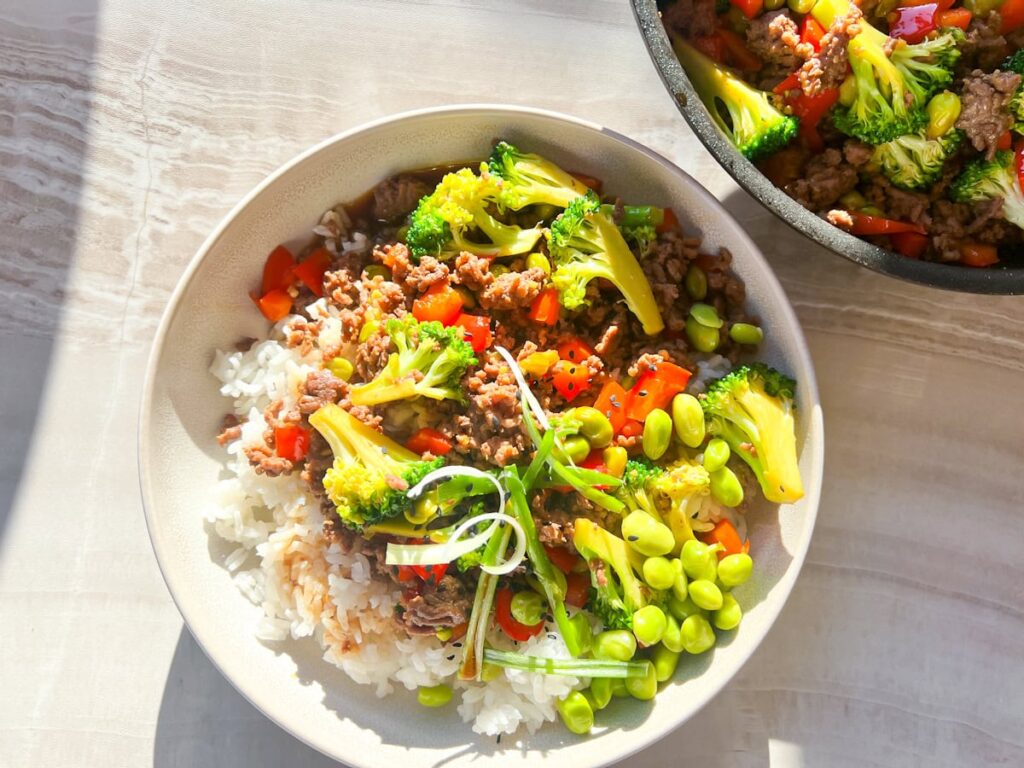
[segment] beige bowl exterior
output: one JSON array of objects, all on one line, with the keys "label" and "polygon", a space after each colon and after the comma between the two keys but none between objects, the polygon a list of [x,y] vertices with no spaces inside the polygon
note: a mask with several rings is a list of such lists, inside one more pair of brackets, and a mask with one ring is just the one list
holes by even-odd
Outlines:
[{"label": "beige bowl exterior", "polygon": [[[318,750],[351,766],[524,766],[549,756],[575,768],[609,765],[663,737],[694,714],[730,680],[761,642],[789,596],[809,545],[820,495],[823,461],[823,426],[812,364],[801,329],[781,287],[755,245],[719,202],[675,165],[629,139],[586,121],[538,110],[483,105],[434,109],[395,116],[331,138],[287,164],[257,187],[224,220],[197,253],[180,282],[163,317],[149,363],[140,417],[139,458],[143,499],[154,550],[171,593],[192,633],[211,659],[244,696],[280,726]],[[749,520],[757,577],[737,592],[747,613],[739,630],[724,636],[713,653],[682,659],[676,678],[652,703],[620,700],[599,715],[600,728],[588,738],[576,737],[555,723],[534,734],[496,740],[475,735],[450,706],[440,711],[423,709],[404,688],[383,701],[322,659],[318,644],[310,639],[265,646],[253,634],[261,612],[239,593],[221,564],[227,550],[208,534],[200,513],[218,477],[222,453],[214,438],[227,405],[208,369],[215,349],[230,348],[242,336],[264,337],[268,328],[248,299],[247,290],[258,281],[264,257],[277,243],[303,244],[324,209],[356,197],[393,172],[485,157],[497,137],[548,156],[565,167],[603,178],[606,191],[630,201],[672,206],[688,232],[700,232],[708,249],[730,248],[736,272],[746,283],[751,313],[761,318],[766,334],[763,358],[798,379],[798,441],[807,496],[795,506],[757,508]]]}]

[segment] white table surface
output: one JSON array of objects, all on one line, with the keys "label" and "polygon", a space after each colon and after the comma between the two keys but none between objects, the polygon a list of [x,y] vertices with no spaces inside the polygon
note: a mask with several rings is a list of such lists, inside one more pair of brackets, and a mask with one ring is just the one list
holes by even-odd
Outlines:
[{"label": "white table surface", "polygon": [[629,761],[634,766],[1023,766],[1024,751],[1024,299],[972,297],[916,288],[860,270],[795,235],[742,193],[693,138],[657,79],[624,0],[290,0],[1,0],[0,5],[0,766],[322,766],[331,762],[285,734],[242,699],[197,649],[165,590],[147,538],[137,487],[135,427],[143,367],[160,312],[188,259],[222,215],[264,175],[309,145],[337,131],[393,112],[454,102],[505,101],[563,110],[606,124],[659,150],[703,181],[749,229],[777,270],[808,334],[822,390],[827,432],[826,488],[813,545],[792,599],[762,647],[725,692],[678,732]]}]

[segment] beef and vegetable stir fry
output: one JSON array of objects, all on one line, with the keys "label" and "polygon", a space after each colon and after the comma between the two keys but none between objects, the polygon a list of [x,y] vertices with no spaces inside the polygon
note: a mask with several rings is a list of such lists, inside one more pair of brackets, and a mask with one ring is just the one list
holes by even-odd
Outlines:
[{"label": "beef and vegetable stir fry", "polygon": [[741,152],[794,199],[838,227],[911,258],[983,267],[1023,263],[1021,229],[1024,225],[1024,100],[1021,81],[1024,68],[1024,0],[816,0],[680,0],[663,5],[663,20],[685,71],[717,124]]}]

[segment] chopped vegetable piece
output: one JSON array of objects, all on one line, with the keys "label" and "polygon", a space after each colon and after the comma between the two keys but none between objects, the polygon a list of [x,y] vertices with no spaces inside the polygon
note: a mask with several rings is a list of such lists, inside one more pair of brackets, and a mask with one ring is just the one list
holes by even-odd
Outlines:
[{"label": "chopped vegetable piece", "polygon": [[415,574],[424,582],[430,584],[437,584],[447,571],[448,565],[443,563],[427,566],[417,565],[409,566]]},{"label": "chopped vegetable piece", "polygon": [[922,41],[932,32],[938,28],[937,16],[939,9],[936,3],[925,3],[908,7],[902,7],[894,9],[895,20],[890,23],[889,32],[890,36],[903,39],[910,43],[918,43]]},{"label": "chopped vegetable piece", "polygon": [[943,28],[956,27],[962,30],[967,31],[973,16],[972,12],[965,8],[954,8],[956,9],[943,10],[938,13],[937,17],[938,27]]},{"label": "chopped vegetable piece", "polygon": [[581,608],[585,605],[589,595],[590,583],[590,575],[586,572],[573,572],[567,574],[567,584],[565,598],[566,604],[574,607]]},{"label": "chopped vegetable piece", "polygon": [[599,411],[608,418],[612,425],[614,434],[620,433],[628,418],[626,414],[626,407],[628,400],[627,392],[617,381],[609,380],[603,387],[593,407]]},{"label": "chopped vegetable piece", "polygon": [[261,296],[276,290],[285,290],[290,286],[292,279],[292,269],[295,263],[294,257],[288,249],[279,244],[269,255],[264,265],[261,288]]},{"label": "chopped vegetable piece", "polygon": [[724,548],[718,550],[718,556],[720,560],[729,555],[745,553],[749,550],[749,542],[745,543],[741,542],[738,534],[731,522],[726,519],[722,519],[709,531],[701,536],[704,542],[711,545],[719,544]]},{"label": "chopped vegetable piece", "polygon": [[811,16],[809,15],[804,17],[800,29],[800,43],[809,44],[816,52],[821,50],[821,42],[826,30]]},{"label": "chopped vegetable piece", "polygon": [[434,284],[413,301],[412,315],[419,321],[436,321],[444,325],[450,325],[456,321],[462,311],[463,305],[461,295],[445,282]]},{"label": "chopped vegetable piece", "polygon": [[663,217],[661,223],[657,225],[656,230],[657,234],[679,231],[680,227],[679,221],[671,208],[663,208]]},{"label": "chopped vegetable piece", "polygon": [[928,246],[929,240],[927,236],[916,232],[905,232],[901,233],[894,233],[890,237],[894,250],[904,256],[914,259],[918,259],[924,252]]},{"label": "chopped vegetable piece", "polygon": [[454,325],[464,329],[464,340],[470,344],[474,352],[481,352],[490,346],[492,342],[491,320],[485,316],[469,314],[463,312],[456,318]]},{"label": "chopped vegetable piece", "polygon": [[997,8],[1001,19],[1001,33],[1004,35],[1014,31],[1024,25],[1024,0],[1006,0]]},{"label": "chopped vegetable piece", "polygon": [[730,4],[739,9],[747,19],[753,19],[760,15],[764,7],[764,0],[729,0]]},{"label": "chopped vegetable piece", "polygon": [[643,432],[643,422],[633,419],[628,419],[621,429],[620,434],[624,437],[628,438],[633,437],[639,437]]},{"label": "chopped vegetable piece", "polygon": [[734,32],[726,28],[719,28],[718,33],[724,44],[727,57],[736,68],[745,72],[756,72],[763,68],[763,63],[747,46],[744,40]]},{"label": "chopped vegetable piece", "polygon": [[853,224],[846,230],[855,235],[887,235],[910,232],[921,234],[926,234],[924,227],[919,224],[889,219],[883,217],[854,212],[848,212]]},{"label": "chopped vegetable piece", "polygon": [[798,134],[810,151],[818,152],[824,150],[824,142],[818,131],[818,125],[839,99],[839,88],[822,89],[816,95],[808,95],[799,90],[797,95],[786,100],[792,110],[793,115],[799,119]]},{"label": "chopped vegetable piece", "polygon": [[959,249],[961,255],[960,262],[968,266],[975,267],[983,267],[990,266],[999,262],[998,252],[996,246],[977,243],[966,243],[961,245]]},{"label": "chopped vegetable piece", "polygon": [[532,353],[518,363],[523,371],[536,379],[538,379],[545,375],[560,358],[558,352],[553,350]]},{"label": "chopped vegetable piece", "polygon": [[559,293],[556,288],[548,288],[541,291],[532,304],[528,316],[533,321],[545,325],[552,326],[557,323],[560,315]]},{"label": "chopped vegetable piece", "polygon": [[321,247],[315,250],[293,269],[294,275],[318,297],[322,297],[324,293],[324,276],[331,264],[331,257],[326,248]]},{"label": "chopped vegetable piece", "polygon": [[1012,146],[1012,132],[1008,130],[999,136],[996,145],[996,149],[1002,151],[1010,150]]},{"label": "chopped vegetable piece", "polygon": [[292,298],[284,289],[275,289],[258,298],[252,297],[262,313],[270,322],[277,322],[285,317],[291,312],[292,306]]},{"label": "chopped vegetable piece", "polygon": [[691,41],[693,47],[706,56],[718,63],[723,63],[725,56],[725,43],[717,32],[710,35],[696,38]]},{"label": "chopped vegetable piece", "polygon": [[511,604],[514,592],[508,587],[497,590],[495,601],[495,621],[502,630],[510,639],[520,642],[527,640],[543,631],[544,625],[543,620],[532,626],[522,624],[513,617],[511,611]]},{"label": "chopped vegetable piece", "polygon": [[275,428],[274,433],[275,449],[278,456],[296,462],[304,459],[307,454],[310,443],[310,432],[299,425],[289,425]]},{"label": "chopped vegetable piece", "polygon": [[655,408],[666,409],[675,395],[685,390],[691,376],[690,372],[672,363],[666,361],[644,372],[630,391],[626,407],[626,417],[643,422]]},{"label": "chopped vegetable piece", "polygon": [[444,456],[452,451],[452,443],[448,438],[437,430],[430,428],[421,428],[410,437],[406,443],[406,447],[415,453],[423,454],[428,452],[436,456]]},{"label": "chopped vegetable piece", "polygon": [[602,189],[603,183],[601,179],[578,172],[570,172],[570,175],[588,188],[600,194]]},{"label": "chopped vegetable piece", "polygon": [[594,350],[587,344],[577,337],[573,337],[558,345],[558,354],[561,359],[574,362],[580,362],[595,354]]},{"label": "chopped vegetable piece", "polygon": [[552,367],[552,383],[557,392],[569,402],[573,401],[580,393],[589,389],[591,381],[590,371],[585,365],[579,364],[564,359],[559,361]]},{"label": "chopped vegetable piece", "polygon": [[580,562],[579,557],[572,551],[564,547],[558,547],[545,544],[543,548],[552,564],[565,574],[569,574]]}]

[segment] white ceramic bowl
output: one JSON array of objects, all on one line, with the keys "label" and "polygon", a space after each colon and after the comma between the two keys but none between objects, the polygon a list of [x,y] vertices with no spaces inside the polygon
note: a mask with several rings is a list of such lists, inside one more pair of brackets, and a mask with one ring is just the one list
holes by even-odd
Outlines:
[{"label": "white ceramic bowl", "polygon": [[[226,217],[198,252],[181,279],[162,320],[149,363],[141,412],[139,457],[143,498],[152,542],[169,589],[192,633],[223,674],[255,705],[279,725],[318,750],[353,766],[519,766],[556,754],[560,764],[580,768],[610,764],[666,735],[694,714],[731,679],[763,639],[789,595],[808,548],[820,494],[823,460],[823,428],[812,365],[801,330],[783,291],[755,245],[722,206],[694,180],[665,159],[624,137],[589,122],[537,110],[488,106],[467,106],[418,111],[379,121],[335,137],[301,155],[265,180]],[[566,167],[603,178],[606,191],[632,201],[672,206],[688,231],[702,234],[706,249],[730,248],[737,273],[746,283],[751,312],[761,317],[767,335],[762,357],[798,379],[800,464],[807,496],[793,507],[754,509],[749,521],[757,575],[740,593],[746,615],[740,628],[709,654],[683,659],[675,680],[650,703],[620,701],[599,715],[603,728],[587,738],[570,735],[558,723],[500,743],[474,735],[451,706],[442,711],[424,710],[403,690],[382,701],[321,659],[319,644],[309,638],[271,646],[257,641],[253,631],[261,610],[241,596],[221,563],[226,552],[209,535],[199,512],[217,479],[222,453],[214,438],[227,405],[208,370],[215,348],[230,348],[241,336],[265,336],[266,326],[245,293],[257,281],[266,254],[280,242],[303,242],[324,209],[354,198],[393,172],[485,157],[498,136],[545,155]]]}]

